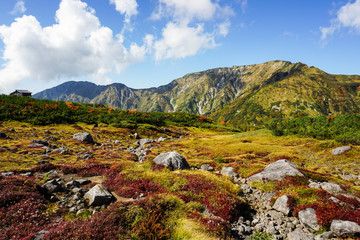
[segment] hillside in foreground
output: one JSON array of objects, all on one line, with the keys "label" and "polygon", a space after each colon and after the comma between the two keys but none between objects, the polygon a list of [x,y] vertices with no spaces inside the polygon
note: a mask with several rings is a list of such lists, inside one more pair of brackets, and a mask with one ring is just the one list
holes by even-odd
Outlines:
[{"label": "hillside in foreground", "polygon": [[168,84],[157,88],[141,89],[133,89],[118,83],[105,86],[100,86],[87,82],[67,82],[56,87],[41,92],[34,95],[35,98],[76,102],[105,104],[111,107],[126,110],[136,110],[144,112],[179,112],[203,115],[245,129],[254,129],[261,128],[273,119],[280,117],[293,118],[304,116],[313,117],[323,115],[335,115],[358,112],[360,108],[360,101],[359,96],[360,76],[334,75],[326,73],[317,68],[308,66],[302,63],[293,63],[286,61],[272,61],[264,63],[251,65],[212,69],[200,72],[188,74],[181,78],[175,80]]},{"label": "hillside in foreground", "polygon": [[[337,119],[326,118],[329,128],[313,126],[314,138],[297,136],[293,128],[294,123],[280,123],[276,125],[282,136],[274,136],[270,130],[264,129],[246,132],[236,132],[209,119],[193,115],[150,115],[146,113],[111,110],[102,106],[89,106],[81,104],[34,100],[20,98],[4,97],[0,103],[0,109],[11,109],[2,116],[9,120],[0,122],[0,239],[31,239],[35,236],[44,239],[299,239],[311,239],[316,236],[323,239],[356,239],[360,233],[360,192],[359,145],[348,145],[344,149],[342,143],[330,138],[322,140],[318,133],[329,130]],[[154,161],[159,155],[170,152],[172,156],[182,155],[187,163],[180,157],[172,157],[179,160],[169,165]],[[101,189],[110,193],[100,201],[90,196]],[[325,123],[317,119],[304,121],[309,129],[310,123]],[[289,175],[281,177],[274,166]],[[24,116],[39,116],[36,121],[28,119]],[[126,122],[117,125],[117,117]],[[270,168],[272,172],[267,176],[264,171]],[[81,122],[83,116],[90,116]],[[23,121],[13,121],[22,117]],[[298,122],[296,128],[302,129]]]}]

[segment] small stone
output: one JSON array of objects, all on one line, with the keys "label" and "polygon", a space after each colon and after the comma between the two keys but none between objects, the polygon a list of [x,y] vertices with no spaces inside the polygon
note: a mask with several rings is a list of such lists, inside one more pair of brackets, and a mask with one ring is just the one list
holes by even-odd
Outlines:
[{"label": "small stone", "polygon": [[71,207],[69,210],[69,212],[76,213],[78,211],[76,207]]},{"label": "small stone", "polygon": [[325,182],[323,182],[320,184],[322,189],[330,193],[334,194],[338,194],[343,192],[342,187],[341,189],[340,185],[333,183]]},{"label": "small stone", "polygon": [[215,169],[208,164],[202,164],[200,168],[201,170],[206,171],[212,171]]},{"label": "small stone", "polygon": [[333,149],[331,154],[334,155],[338,155],[342,154],[351,149],[351,146],[342,146],[344,147],[340,147]]},{"label": "small stone", "polygon": [[5,133],[1,132],[0,133],[0,138],[7,138],[7,135]]},{"label": "small stone", "polygon": [[63,189],[59,183],[55,180],[51,180],[42,185],[43,188],[45,188],[51,193],[59,192],[63,190]]},{"label": "small stone", "polygon": [[245,194],[249,194],[253,191],[252,190],[248,184],[243,184],[242,183],[241,188]]},{"label": "small stone", "polygon": [[86,132],[84,133],[77,133],[73,135],[73,139],[76,140],[89,143],[94,143],[94,141],[91,134],[90,133],[86,133]]},{"label": "small stone", "polygon": [[230,177],[237,177],[239,176],[234,170],[232,167],[223,167],[221,171],[222,176],[223,175],[226,175]]}]

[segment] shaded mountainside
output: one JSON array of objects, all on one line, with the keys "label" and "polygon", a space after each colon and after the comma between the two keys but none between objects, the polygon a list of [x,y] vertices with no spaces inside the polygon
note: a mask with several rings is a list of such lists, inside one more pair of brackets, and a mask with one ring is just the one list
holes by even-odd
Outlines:
[{"label": "shaded mountainside", "polygon": [[111,107],[127,110],[137,110],[147,112],[157,111],[162,112],[181,112],[198,114],[212,117],[217,120],[226,122],[249,129],[263,125],[273,118],[284,117],[315,116],[321,115],[351,113],[358,112],[360,108],[360,76],[334,75],[328,74],[314,67],[310,67],[301,63],[293,63],[285,61],[271,61],[261,64],[212,69],[205,71],[188,74],[181,78],[175,80],[168,84],[157,88],[141,89],[133,89],[118,83],[105,86],[100,86],[87,82],[68,82],[34,95],[35,98],[44,99],[106,104]]}]

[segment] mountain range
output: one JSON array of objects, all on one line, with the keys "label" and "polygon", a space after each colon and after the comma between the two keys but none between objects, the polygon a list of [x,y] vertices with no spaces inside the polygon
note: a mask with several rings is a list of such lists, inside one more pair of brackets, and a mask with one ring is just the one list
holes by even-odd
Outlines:
[{"label": "mountain range", "polygon": [[166,85],[155,88],[141,89],[132,89],[119,82],[104,86],[100,86],[89,82],[79,82],[71,81],[35,94],[34,98],[74,102],[106,104],[110,107],[126,110],[136,110],[146,112],[179,112],[192,113],[207,116],[223,122],[248,129],[261,127],[272,119],[280,117],[288,117],[334,115],[359,112],[360,106],[360,75],[337,75],[329,74],[317,68],[301,63],[292,63],[288,61],[270,61],[265,63],[252,65],[217,68],[189,74],[175,80]]}]

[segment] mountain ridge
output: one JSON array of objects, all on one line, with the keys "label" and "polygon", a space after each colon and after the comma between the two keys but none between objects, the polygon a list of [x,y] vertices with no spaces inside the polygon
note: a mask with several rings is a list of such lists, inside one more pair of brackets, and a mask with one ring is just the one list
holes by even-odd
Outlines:
[{"label": "mountain ridge", "polygon": [[323,114],[334,114],[352,113],[360,110],[360,75],[335,75],[329,74],[317,68],[308,66],[302,63],[293,63],[286,61],[275,60],[259,64],[210,69],[205,71],[190,73],[165,85],[146,89],[134,89],[120,83],[115,83],[104,86],[100,86],[87,82],[68,82],[33,95],[35,98],[44,99],[106,104],[110,107],[128,110],[137,110],[145,112],[178,112],[193,113],[210,117],[231,124],[248,128],[254,128],[262,126],[273,118],[281,117],[316,116]]}]

